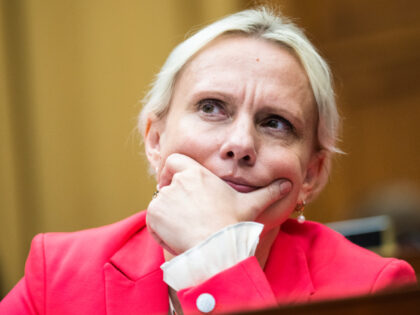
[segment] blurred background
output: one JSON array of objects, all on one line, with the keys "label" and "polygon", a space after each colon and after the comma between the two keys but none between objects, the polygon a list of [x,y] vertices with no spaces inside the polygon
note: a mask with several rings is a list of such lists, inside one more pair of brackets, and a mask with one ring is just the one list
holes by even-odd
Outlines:
[{"label": "blurred background", "polygon": [[[140,109],[140,100],[171,49],[185,38],[186,33],[223,16],[251,6],[253,1],[229,0],[156,0],[152,1],[72,0],[0,0],[0,286],[0,297],[4,296],[23,275],[24,264],[32,238],[36,233],[54,231],[72,231],[111,223],[124,218],[146,207],[155,189],[155,181],[148,175],[140,137],[136,133],[136,116]],[[330,64],[335,77],[338,104],[343,120],[340,148],[347,153],[335,159],[329,184],[317,201],[307,207],[306,217],[326,223],[386,213],[397,217],[396,229],[409,227],[408,239],[415,243],[418,239],[420,175],[420,92],[419,85],[420,63],[420,2],[413,0],[319,0],[271,1],[280,5],[284,13],[305,29],[307,34]]]}]

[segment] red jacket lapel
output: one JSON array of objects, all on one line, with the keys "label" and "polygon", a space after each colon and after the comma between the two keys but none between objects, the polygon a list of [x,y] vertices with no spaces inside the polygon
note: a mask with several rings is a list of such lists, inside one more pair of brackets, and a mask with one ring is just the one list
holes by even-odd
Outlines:
[{"label": "red jacket lapel", "polygon": [[300,245],[296,238],[280,229],[280,231],[271,249],[264,271],[275,295],[279,304],[281,305],[300,302],[307,302],[315,291],[313,285],[308,266],[307,258],[304,250]]},{"label": "red jacket lapel", "polygon": [[168,298],[168,287],[163,281],[163,273],[159,266],[164,262],[162,249],[154,240],[147,231],[145,226],[140,231],[133,236],[125,245],[112,256],[110,261],[104,265],[105,287],[107,314],[113,315],[120,314],[167,314],[169,309]]},{"label": "red jacket lapel", "polygon": [[[145,222],[141,222],[139,231],[132,236],[110,259],[104,266],[105,288],[107,313],[111,315],[118,314],[167,314],[169,309],[168,296],[168,288],[163,279],[163,273],[160,266],[164,261],[162,249],[149,234],[145,226]],[[281,229],[272,247],[271,252],[264,270],[279,304],[285,304],[308,301],[314,290],[311,277],[309,272],[307,258],[304,250],[300,245],[298,239]]]}]

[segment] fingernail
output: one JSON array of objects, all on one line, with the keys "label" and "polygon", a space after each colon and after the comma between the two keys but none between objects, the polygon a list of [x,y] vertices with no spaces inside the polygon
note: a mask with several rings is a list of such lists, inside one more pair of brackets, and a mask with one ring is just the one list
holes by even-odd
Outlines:
[{"label": "fingernail", "polygon": [[284,195],[290,192],[292,187],[292,185],[290,181],[286,180],[285,180],[281,182],[280,187],[280,192],[283,196]]}]

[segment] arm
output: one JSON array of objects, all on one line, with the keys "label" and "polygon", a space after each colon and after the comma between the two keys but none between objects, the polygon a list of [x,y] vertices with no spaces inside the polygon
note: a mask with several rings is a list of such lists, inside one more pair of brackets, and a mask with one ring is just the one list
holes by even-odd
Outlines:
[{"label": "arm", "polygon": [[43,235],[39,234],[33,239],[30,252],[25,267],[25,275],[1,302],[0,305],[0,314],[8,314],[12,315],[17,314],[43,314],[44,298],[44,260]]},{"label": "arm", "polygon": [[191,287],[178,291],[177,294],[179,300],[185,313],[190,314],[200,313],[197,307],[197,300],[204,292],[212,295],[215,301],[214,313],[221,313],[275,306],[276,300],[269,283],[264,273],[255,257],[251,257],[228,269],[223,271],[209,279],[199,285]]},{"label": "arm", "polygon": [[[285,180],[274,182],[260,189],[247,193],[239,193],[209,171],[188,157],[179,155],[172,155],[167,160],[159,180],[160,193],[149,205],[146,220],[149,231],[164,248],[174,256],[165,255],[167,262],[176,255],[175,260],[179,260],[179,255],[188,254],[189,250],[217,231],[229,225],[245,221],[254,221],[259,214],[276,201],[287,195],[291,188],[291,184]],[[247,256],[228,266],[223,267],[211,273],[211,278],[185,273],[185,277],[196,278],[200,281],[190,281],[188,286],[170,285],[178,291],[178,298],[185,312],[197,312],[197,301],[202,293],[211,288],[213,292],[217,295],[215,312],[222,312],[266,306],[275,305],[275,299],[264,273],[256,259]],[[218,246],[211,252],[212,260],[206,260],[206,264],[210,261],[224,259],[225,254]]]},{"label": "arm", "polygon": [[263,225],[255,222],[242,222],[237,224],[226,227],[214,234],[199,244],[169,261],[161,265],[164,275],[164,281],[171,287],[177,291],[188,287],[197,285],[201,283],[222,271],[225,270],[254,255],[259,241],[259,237],[263,229]]},{"label": "arm", "polygon": [[262,186],[255,186],[251,191],[244,193],[237,191],[197,162],[186,156],[179,154],[173,154],[167,158],[164,168],[161,172],[159,181],[160,193],[149,203],[146,219],[147,229],[156,240],[172,257],[165,254],[165,259],[169,260],[193,247],[214,233],[227,226],[246,221],[255,221],[267,208],[285,220],[291,207],[286,203],[281,203],[293,188],[289,180],[279,179]]},{"label": "arm", "polygon": [[371,293],[373,293],[387,289],[397,288],[405,286],[416,285],[417,283],[416,276],[414,271],[412,267],[406,262],[402,260],[395,259],[391,259],[389,263],[381,270],[376,279],[371,289]]},{"label": "arm", "polygon": [[0,314],[8,314],[12,315],[16,314],[37,314],[36,310],[32,302],[32,299],[26,282],[26,278],[22,278],[3,300],[0,303]]},{"label": "arm", "polygon": [[253,257],[263,225],[252,222],[246,222],[227,227],[211,236],[203,242],[160,266],[164,272],[164,280],[167,284],[178,292],[178,298],[185,313],[196,313],[200,311],[196,304],[204,292],[208,295],[203,299],[214,299],[214,309],[210,308],[215,313],[234,311],[272,306],[276,304],[271,288],[257,260]]}]

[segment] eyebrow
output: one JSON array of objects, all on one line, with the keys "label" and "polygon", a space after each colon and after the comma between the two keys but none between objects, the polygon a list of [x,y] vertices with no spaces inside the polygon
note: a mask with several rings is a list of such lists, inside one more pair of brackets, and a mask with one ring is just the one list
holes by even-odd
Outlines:
[{"label": "eyebrow", "polygon": [[[295,127],[298,130],[304,131],[304,122],[303,115],[295,113],[287,109],[288,108],[287,104],[286,106],[263,105],[256,111],[262,113],[270,113],[276,115],[283,116],[290,121]],[[228,104],[232,104],[236,106],[236,100],[234,96],[227,92],[221,92],[220,89],[208,89],[204,88],[192,93],[189,100],[190,103],[195,103],[204,98],[212,98],[219,99],[224,102]],[[284,104],[284,102],[278,101],[277,104]]]},{"label": "eyebrow", "polygon": [[218,90],[204,89],[206,90],[201,90],[197,92],[193,92],[191,95],[190,99],[190,103],[191,101],[195,103],[200,100],[204,98],[210,98],[221,99],[221,100],[230,104],[234,104],[235,102],[235,98],[231,95],[228,93],[221,92]]}]

